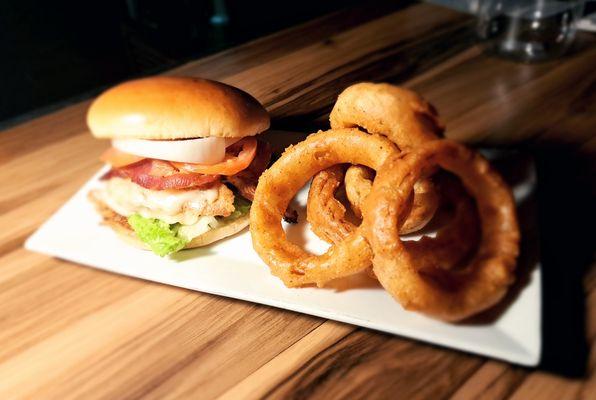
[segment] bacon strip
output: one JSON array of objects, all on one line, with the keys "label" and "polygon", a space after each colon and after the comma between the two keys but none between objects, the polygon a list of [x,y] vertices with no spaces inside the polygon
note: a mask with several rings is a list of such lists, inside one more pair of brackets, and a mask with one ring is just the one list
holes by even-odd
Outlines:
[{"label": "bacon strip", "polygon": [[219,175],[209,175],[190,173],[181,173],[170,163],[166,161],[153,159],[144,159],[140,161],[120,168],[111,169],[101,179],[109,179],[114,177],[127,178],[144,188],[156,190],[177,189],[190,189],[205,186],[219,180]]}]

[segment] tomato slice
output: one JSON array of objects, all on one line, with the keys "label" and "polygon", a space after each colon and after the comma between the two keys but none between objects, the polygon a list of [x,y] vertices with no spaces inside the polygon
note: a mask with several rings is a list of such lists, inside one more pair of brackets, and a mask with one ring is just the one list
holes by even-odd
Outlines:
[{"label": "tomato slice", "polygon": [[113,147],[109,147],[100,157],[101,161],[108,164],[114,168],[119,168],[131,164],[135,163],[144,159],[145,157],[134,155],[127,153],[121,151]]},{"label": "tomato slice", "polygon": [[[170,162],[181,172],[231,176],[247,168],[255,157],[257,146],[257,140],[253,137],[247,137],[237,142],[230,146],[223,161],[215,164],[199,164],[175,162]],[[238,155],[233,154],[239,149]]]},{"label": "tomato slice", "polygon": [[228,176],[225,178],[227,182],[231,183],[239,192],[242,196],[251,201],[253,201],[255,192],[259,177],[267,168],[270,162],[272,152],[270,144],[264,141],[258,141],[256,156],[247,168],[234,175]]}]

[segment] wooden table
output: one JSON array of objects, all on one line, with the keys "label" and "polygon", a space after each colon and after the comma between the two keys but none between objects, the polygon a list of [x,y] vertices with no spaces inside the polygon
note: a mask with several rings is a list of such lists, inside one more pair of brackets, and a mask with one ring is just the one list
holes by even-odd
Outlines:
[{"label": "wooden table", "polygon": [[[88,100],[25,123],[0,133],[0,222],[0,398],[219,398],[448,398],[490,398],[539,399],[596,398],[595,355],[593,345],[583,376],[573,378],[516,366],[300,314],[113,275],[25,251],[22,242],[69,197],[100,165],[97,157],[108,144],[91,138],[84,121]],[[437,106],[448,126],[447,137],[472,143],[525,145],[575,149],[573,154],[590,159],[596,149],[596,39],[583,33],[573,54],[557,61],[535,65],[517,64],[484,56],[474,43],[473,20],[462,14],[426,4],[403,5],[387,2],[342,11],[224,52],[182,66],[171,72],[217,79],[241,87],[256,96],[271,111],[275,127],[306,130],[323,125],[336,95],[343,87],[357,80],[392,81],[416,89]],[[592,345],[596,334],[596,274],[591,267],[584,282],[587,323],[585,337]]]}]

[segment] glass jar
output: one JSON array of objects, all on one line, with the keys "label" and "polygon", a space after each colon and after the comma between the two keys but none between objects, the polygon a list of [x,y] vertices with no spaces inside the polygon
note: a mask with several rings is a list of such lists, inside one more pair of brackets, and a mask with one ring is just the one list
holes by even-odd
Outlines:
[{"label": "glass jar", "polygon": [[540,61],[553,58],[564,54],[574,40],[576,29],[576,24],[583,14],[584,0],[482,0],[479,5],[477,31],[487,51],[515,60],[527,62]]}]

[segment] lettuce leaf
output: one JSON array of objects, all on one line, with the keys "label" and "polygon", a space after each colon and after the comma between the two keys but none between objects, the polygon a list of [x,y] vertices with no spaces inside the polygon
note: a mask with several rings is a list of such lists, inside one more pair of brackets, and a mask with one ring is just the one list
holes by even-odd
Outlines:
[{"label": "lettuce leaf", "polygon": [[[128,222],[135,232],[140,240],[149,246],[154,253],[162,257],[176,252],[184,248],[193,238],[207,231],[203,228],[213,229],[223,224],[230,222],[249,213],[251,205],[251,202],[236,194],[234,201],[235,210],[231,215],[210,220],[211,217],[203,217],[196,226],[188,226],[180,231],[182,225],[178,224],[168,224],[162,220],[151,218],[146,218],[138,214],[134,214],[128,217]],[[207,227],[203,226],[207,223]]]},{"label": "lettuce leaf", "polygon": [[147,244],[153,252],[162,257],[178,251],[183,248],[189,242],[185,238],[178,236],[178,230],[181,224],[174,224],[170,225],[165,222],[158,219],[148,218],[143,217],[139,214],[134,214],[128,217],[128,221],[140,240]]}]

